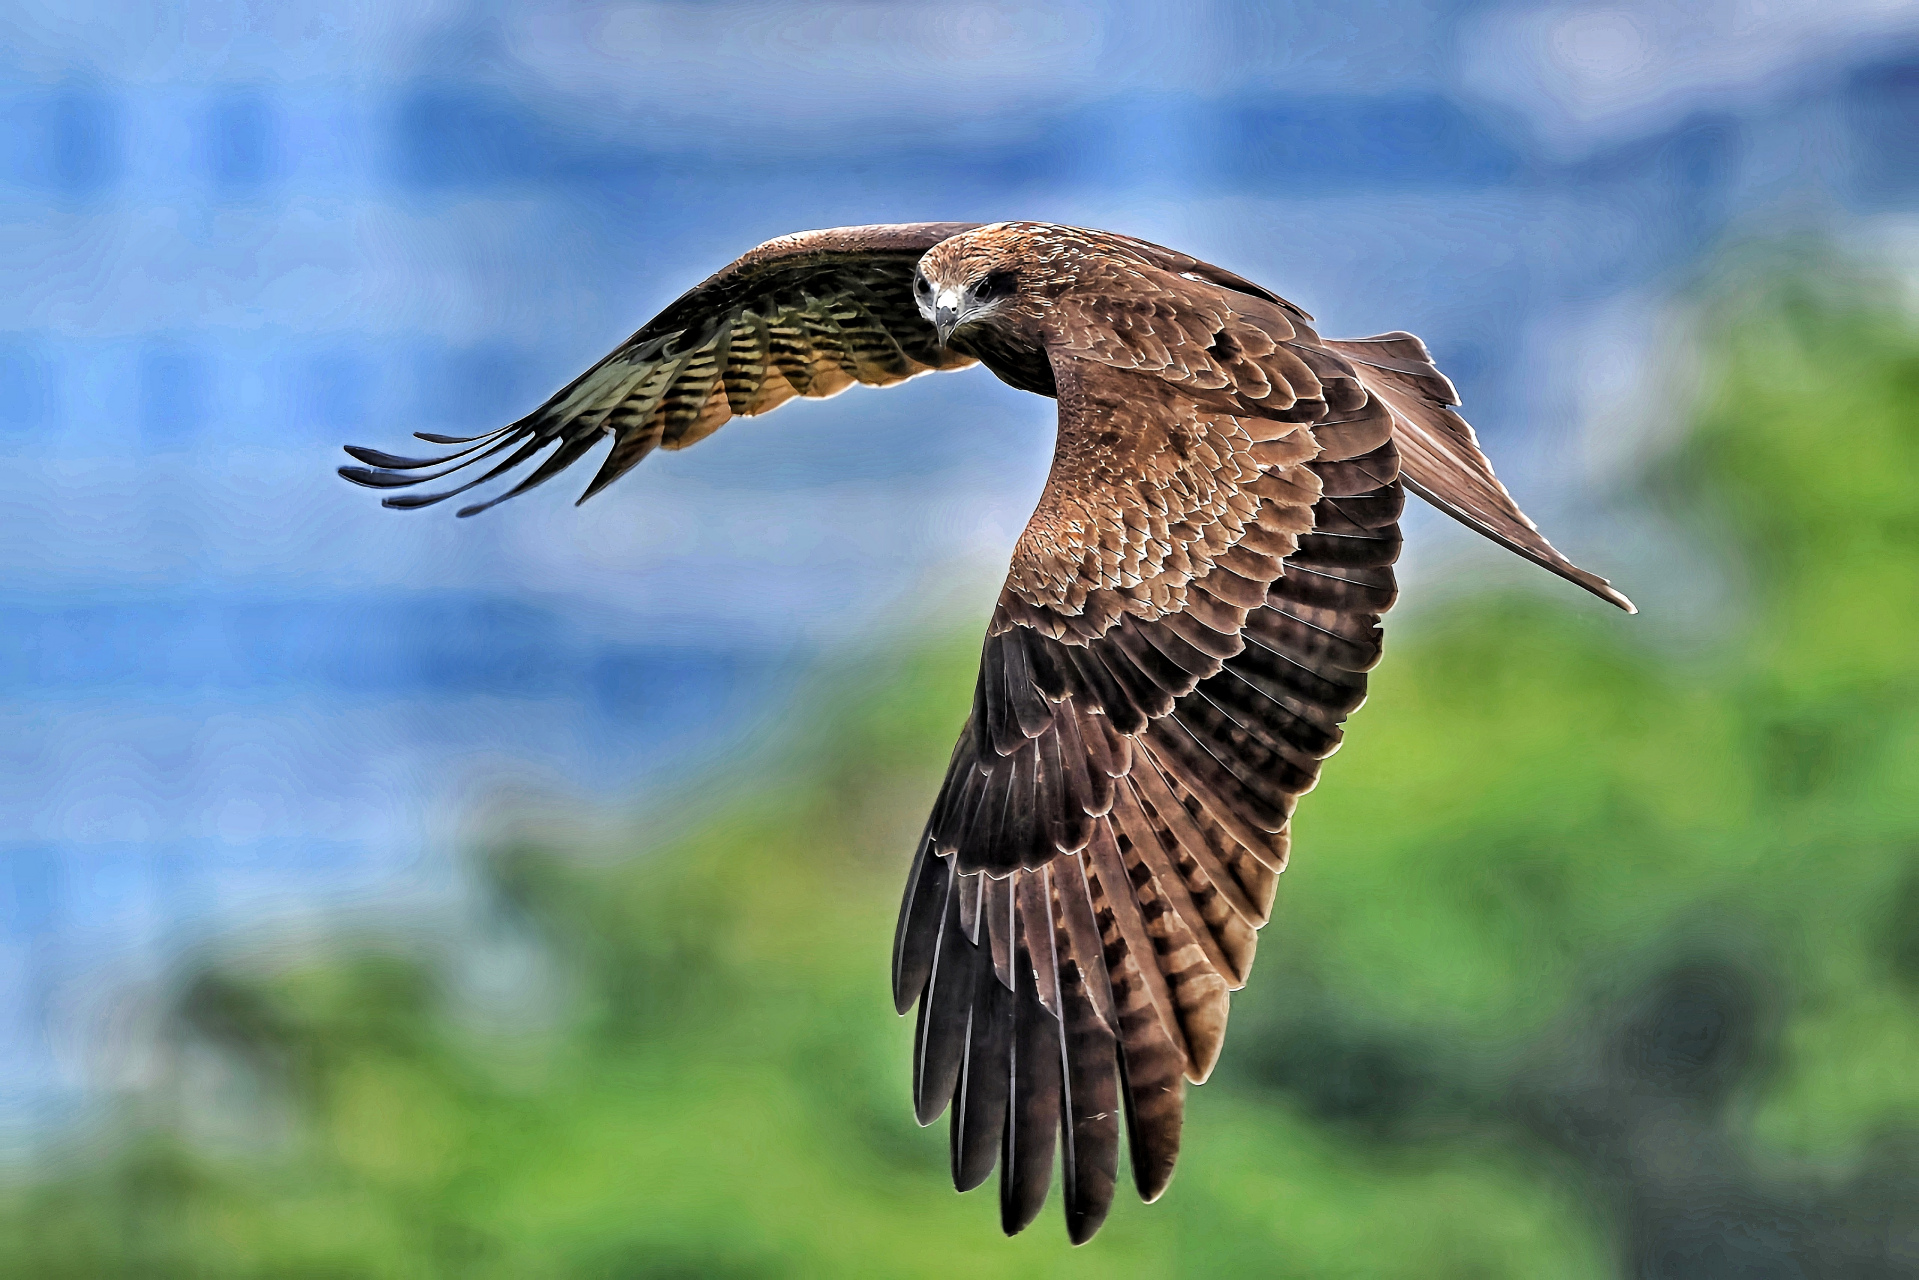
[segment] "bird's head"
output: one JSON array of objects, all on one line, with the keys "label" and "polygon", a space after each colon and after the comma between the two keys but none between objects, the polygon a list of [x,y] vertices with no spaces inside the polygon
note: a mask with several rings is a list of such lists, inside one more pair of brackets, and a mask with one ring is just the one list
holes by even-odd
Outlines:
[{"label": "bird's head", "polygon": [[1029,237],[1020,233],[1021,224],[995,224],[956,236],[935,246],[920,259],[914,274],[914,294],[921,315],[934,325],[940,344],[946,345],[955,333],[987,323],[1012,324],[1017,317],[1031,316],[1045,301],[1038,287],[1039,262],[1030,252]]}]

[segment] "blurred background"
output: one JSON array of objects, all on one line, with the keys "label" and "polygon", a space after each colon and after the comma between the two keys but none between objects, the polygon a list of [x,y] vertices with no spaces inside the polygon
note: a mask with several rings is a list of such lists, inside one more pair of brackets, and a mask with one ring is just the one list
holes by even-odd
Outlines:
[{"label": "blurred background", "polygon": [[[1288,1276],[1919,1276],[1919,6],[1897,0],[1569,3],[632,3],[138,4],[10,0],[0,17],[0,719],[0,1274],[30,1276],[1284,1275]],[[908,1024],[888,1013],[886,956],[906,856],[969,698],[981,624],[1050,457],[1053,407],[974,372],[787,409],[646,465],[583,509],[562,481],[474,520],[387,511],[331,474],[343,442],[396,448],[413,429],[468,435],[519,416],[705,274],[773,234],[848,223],[1006,216],[1105,226],[1176,246],[1277,288],[1340,337],[1407,327],[1427,337],[1513,490],[1563,548],[1641,603],[1629,620],[1421,510],[1410,518],[1403,594],[1373,698],[1299,820],[1295,859],[1215,1082],[1191,1095],[1183,1168],[1161,1205],[1122,1202],[1095,1243],[1070,1252],[1054,1216],[1007,1243],[987,1194],[950,1192],[943,1131],[910,1121]]]}]

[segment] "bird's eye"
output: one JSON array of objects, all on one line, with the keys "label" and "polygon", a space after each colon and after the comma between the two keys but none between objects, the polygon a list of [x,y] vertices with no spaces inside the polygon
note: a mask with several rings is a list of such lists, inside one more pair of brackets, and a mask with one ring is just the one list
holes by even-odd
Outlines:
[{"label": "bird's eye", "polygon": [[982,300],[988,300],[1006,297],[1013,293],[1016,286],[1016,274],[1010,271],[996,271],[987,275],[975,286],[974,293],[975,297]]},{"label": "bird's eye", "polygon": [[917,294],[924,296],[931,292],[930,282],[924,275],[915,273],[914,287]]}]

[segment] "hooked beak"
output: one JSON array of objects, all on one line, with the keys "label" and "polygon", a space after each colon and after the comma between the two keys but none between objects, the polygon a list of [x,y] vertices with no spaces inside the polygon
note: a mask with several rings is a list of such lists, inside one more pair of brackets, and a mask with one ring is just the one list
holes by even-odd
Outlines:
[{"label": "hooked beak", "polygon": [[960,322],[959,299],[957,292],[952,290],[943,290],[937,295],[934,311],[934,323],[939,343],[944,346]]}]

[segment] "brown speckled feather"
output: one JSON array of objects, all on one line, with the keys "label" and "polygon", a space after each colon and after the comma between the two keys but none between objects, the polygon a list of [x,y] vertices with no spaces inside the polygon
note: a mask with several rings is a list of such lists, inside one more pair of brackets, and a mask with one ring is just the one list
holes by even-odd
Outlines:
[{"label": "brown speckled feather", "polygon": [[1000,1168],[1001,1226],[1018,1232],[1042,1207],[1059,1146],[1069,1236],[1080,1244],[1105,1220],[1117,1180],[1122,1114],[1135,1187],[1149,1202],[1165,1191],[1177,1160],[1186,1082],[1204,1081],[1222,1052],[1231,991],[1245,983],[1290,850],[1290,815],[1334,750],[1381,654],[1380,618],[1393,604],[1405,486],[1510,548],[1626,608],[1625,598],[1551,549],[1499,484],[1423,345],[1409,335],[1322,342],[1305,311],[1239,276],[1157,245],[1107,233],[1033,223],[850,227],[769,241],[695,288],[528,418],[470,440],[425,437],[464,448],[435,460],[357,449],[348,479],[388,490],[490,464],[477,479],[426,497],[394,496],[388,506],[424,506],[547,456],[495,502],[535,486],[612,437],[589,497],[657,447],[683,448],[735,416],[763,413],[788,400],[980,362],[1011,385],[1058,397],[1059,431],[1049,481],[1017,545],[984,644],[972,708],[913,859],[896,933],[892,983],[899,1012],[918,1006],[911,1089],[923,1125],[951,1106],[952,1177],[966,1191]]},{"label": "brown speckled feather", "polygon": [[[1173,272],[1128,244],[1108,263],[1075,256],[1073,286],[1034,326],[1052,368],[1061,422],[1050,481],[1019,543],[983,650],[973,726],[964,734],[948,790],[977,775],[987,795],[1039,768],[1041,794],[1082,797],[1071,825],[1002,806],[987,823],[949,806],[934,814],[927,847],[957,881],[1049,874],[1057,933],[1085,956],[1097,921],[1104,974],[1075,963],[1059,999],[1070,1002],[1097,976],[1110,1051],[1076,1005],[1062,1021],[1062,1133],[1075,1130],[1070,1098],[1107,1087],[1090,1070],[1118,1070],[1140,1193],[1163,1191],[1177,1153],[1183,1080],[1204,1080],[1223,1046],[1230,991],[1245,982],[1285,856],[1291,807],[1313,784],[1378,655],[1378,617],[1392,602],[1400,495],[1392,413],[1342,358],[1323,349],[1299,310],[1193,272]],[[1045,771],[1073,738],[1116,784],[1090,804],[1072,779],[1047,792]],[[1106,1213],[1097,1170],[1069,1186],[1068,1211],[1075,1238]],[[917,974],[901,974],[900,1001],[910,1001]],[[1020,941],[1033,937],[1030,912],[1019,917]]]}]

